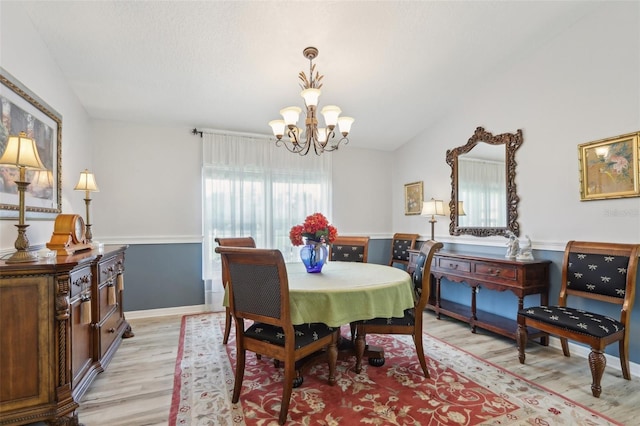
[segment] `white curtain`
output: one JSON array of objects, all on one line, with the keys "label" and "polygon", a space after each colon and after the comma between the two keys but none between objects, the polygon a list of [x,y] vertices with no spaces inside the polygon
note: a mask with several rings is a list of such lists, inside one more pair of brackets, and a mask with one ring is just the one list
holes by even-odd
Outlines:
[{"label": "white curtain", "polygon": [[463,201],[466,216],[459,216],[459,225],[463,227],[506,227],[506,171],[504,162],[459,158],[458,177],[458,188],[459,200]]},{"label": "white curtain", "polygon": [[221,292],[220,271],[220,257],[215,252],[215,237],[253,236],[258,248],[276,248],[281,250],[287,262],[299,260],[298,249],[291,246],[289,232],[292,226],[303,222],[306,216],[321,211],[331,222],[331,154],[317,156],[311,153],[303,157],[288,151],[283,147],[276,147],[274,141],[263,137],[215,133],[203,133],[203,165],[202,169],[203,207],[203,278],[205,282],[205,297],[208,305],[211,301],[208,292]]}]

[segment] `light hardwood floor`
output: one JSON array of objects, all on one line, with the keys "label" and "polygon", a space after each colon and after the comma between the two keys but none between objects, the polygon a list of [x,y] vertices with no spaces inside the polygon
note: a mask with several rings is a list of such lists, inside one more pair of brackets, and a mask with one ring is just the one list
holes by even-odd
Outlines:
[{"label": "light hardwood floor", "polygon": [[[144,319],[129,320],[135,334],[135,338],[125,339],[105,372],[100,373],[80,403],[79,419],[86,426],[138,426],[167,425],[173,385],[173,376],[180,330],[181,316],[168,316]],[[579,403],[627,425],[637,425],[640,411],[640,378],[634,376],[631,381],[623,380],[620,369],[608,364],[602,382],[603,390],[601,398],[593,398],[590,388],[591,378],[586,359],[576,356],[565,358],[559,349],[531,343],[527,349],[526,365],[519,364],[515,342],[488,332],[479,330],[475,335],[471,333],[468,325],[446,318],[439,320],[430,312],[425,312],[425,330],[435,336],[504,368],[513,373],[540,384]]]}]

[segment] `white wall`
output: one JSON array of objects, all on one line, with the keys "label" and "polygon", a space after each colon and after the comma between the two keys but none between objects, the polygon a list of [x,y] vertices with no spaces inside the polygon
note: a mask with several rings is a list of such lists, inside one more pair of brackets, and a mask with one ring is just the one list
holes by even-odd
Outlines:
[{"label": "white wall", "polygon": [[[92,195],[92,216],[94,240],[109,242],[153,243],[172,242],[201,242],[201,138],[191,134],[191,128],[183,128],[94,120],[92,128],[95,172],[101,192]],[[392,216],[387,208],[391,189],[391,164],[389,153],[371,150],[355,149],[347,146],[332,154],[334,159],[333,168],[334,193],[332,222],[344,234],[389,235]]]},{"label": "white wall", "polygon": [[[82,170],[92,167],[91,161],[92,155],[91,133],[87,114],[77,98],[71,91],[60,70],[49,54],[45,44],[33,27],[28,17],[17,2],[0,2],[0,65],[52,108],[62,115],[62,128],[63,134],[61,143],[62,153],[62,212],[67,213],[77,213],[85,216],[84,194],[73,190]],[[27,218],[28,229],[26,234],[32,246],[41,245],[49,241],[53,228],[53,222],[48,220],[36,221]],[[12,249],[18,233],[14,226],[18,220],[1,220],[0,225],[0,250]]]},{"label": "white wall", "polygon": [[[523,236],[528,233],[537,247],[563,248],[568,240],[575,239],[636,243],[640,242],[640,198],[618,199],[580,202],[578,144],[640,130],[640,2],[606,2],[555,38],[513,63],[498,64],[495,78],[473,92],[436,126],[427,130],[396,152],[393,183],[393,206],[402,205],[402,189],[404,183],[423,180],[425,184],[425,198],[435,197],[450,200],[450,167],[445,164],[446,149],[464,145],[478,125],[495,134],[523,129],[524,143],[516,153],[517,169],[517,189],[521,199],[518,211]],[[442,218],[436,225],[436,236],[445,241],[505,244],[502,238],[448,237],[448,218]],[[393,227],[398,230],[425,229],[426,225],[424,218],[405,216],[399,208],[393,210]]]}]

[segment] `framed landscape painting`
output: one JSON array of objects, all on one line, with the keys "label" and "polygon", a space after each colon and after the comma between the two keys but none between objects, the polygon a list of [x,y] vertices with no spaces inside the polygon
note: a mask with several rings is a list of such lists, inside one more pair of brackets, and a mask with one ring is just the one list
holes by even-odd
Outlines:
[{"label": "framed landscape painting", "polygon": [[[31,182],[25,193],[25,218],[30,219],[54,219],[61,211],[61,151],[62,117],[5,70],[0,67],[0,107],[1,111],[0,134],[0,156],[4,152],[8,137],[24,132],[36,142],[39,157],[46,168],[44,171],[26,170],[26,180]],[[19,171],[15,166],[0,165],[0,219],[14,219],[19,217],[19,197],[15,181],[18,177]]]},{"label": "framed landscape painting", "polygon": [[421,181],[419,182],[405,184],[405,215],[418,215],[422,212],[423,198],[423,182]]},{"label": "framed landscape painting", "polygon": [[600,140],[579,145],[580,179],[580,193],[581,201],[591,200],[636,197],[640,196],[639,177],[639,144],[640,132],[637,132]]}]

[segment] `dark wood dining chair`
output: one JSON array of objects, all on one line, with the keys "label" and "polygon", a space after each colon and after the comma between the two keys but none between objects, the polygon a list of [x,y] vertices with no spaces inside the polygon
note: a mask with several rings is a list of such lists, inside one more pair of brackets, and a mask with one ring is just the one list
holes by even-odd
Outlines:
[{"label": "dark wood dining chair", "polygon": [[232,402],[237,404],[241,392],[246,360],[246,351],[250,351],[268,356],[281,362],[284,370],[283,391],[278,424],[284,424],[286,420],[296,372],[296,362],[321,350],[325,350],[328,358],[329,372],[328,383],[334,386],[338,349],[339,327],[332,328],[320,323],[293,325],[290,316],[289,286],[286,266],[280,250],[230,247],[216,247],[215,251],[221,254],[228,279],[229,303],[236,330],[236,362],[235,381]]},{"label": "dark wood dining chair", "polygon": [[[235,247],[243,247],[256,248],[255,240],[250,236],[248,237],[233,237],[223,238],[217,237],[213,240],[220,246]],[[230,332],[232,322],[230,308],[226,306],[225,311],[226,311],[225,322],[225,328],[223,340],[223,344],[227,345]],[[222,270],[222,282],[224,288],[228,280],[225,276],[224,267]]]},{"label": "dark wood dining chair", "polygon": [[399,334],[412,335],[420,365],[426,378],[430,377],[428,371],[424,354],[423,343],[423,312],[429,299],[431,275],[430,271],[434,253],[443,247],[443,243],[430,240],[424,242],[416,262],[416,268],[412,277],[414,293],[414,307],[406,310],[403,318],[377,318],[356,322],[356,373],[360,372],[366,344],[366,334]]},{"label": "dark wood dining chair", "polygon": [[[525,364],[525,349],[528,339],[528,326],[560,338],[564,356],[570,357],[568,340],[576,341],[590,346],[591,350],[588,361],[592,377],[591,391],[594,397],[599,397],[601,393],[601,380],[606,366],[605,347],[614,342],[619,342],[619,355],[623,376],[626,380],[631,380],[628,353],[630,319],[634,301],[640,245],[611,243],[570,241],[565,248],[561,279],[561,287],[558,304],[554,306],[537,306],[525,308],[518,312],[517,340],[520,363]],[[599,306],[604,309],[605,304],[599,303],[590,306],[588,311],[582,308],[584,299],[588,299],[619,305],[619,319],[611,317],[611,311],[598,311]]]},{"label": "dark wood dining chair", "polygon": [[370,238],[367,236],[338,236],[330,246],[329,249],[329,257],[330,261],[337,261],[356,262],[367,263],[368,259],[368,247]]},{"label": "dark wood dining chair", "polygon": [[416,242],[420,235],[418,234],[394,233],[391,244],[391,253],[389,263],[389,267],[398,264],[404,265],[405,271],[409,262],[409,249],[414,249]]}]

